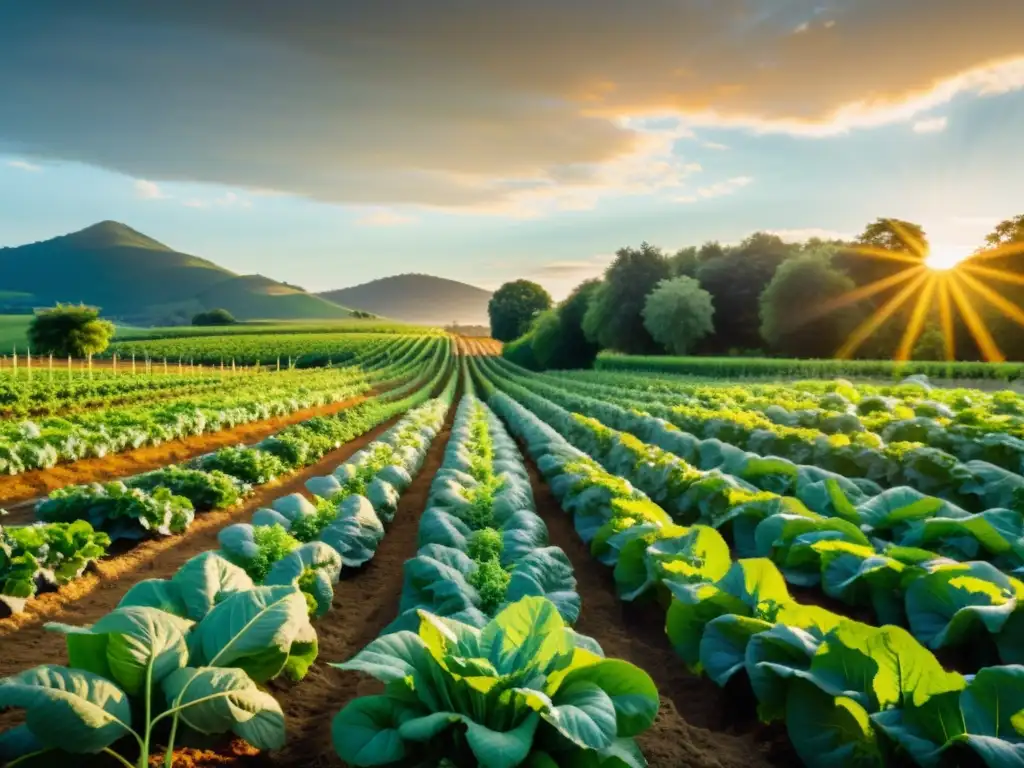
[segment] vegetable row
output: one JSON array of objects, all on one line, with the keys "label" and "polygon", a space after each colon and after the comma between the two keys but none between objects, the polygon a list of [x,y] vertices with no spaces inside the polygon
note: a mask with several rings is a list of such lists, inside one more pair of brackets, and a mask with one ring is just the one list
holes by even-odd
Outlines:
[{"label": "vegetable row", "polygon": [[[455,385],[453,378],[441,396],[412,410],[379,440],[341,465],[331,477],[339,490],[313,504],[298,496],[284,497],[273,508],[257,511],[253,526],[231,526],[220,533],[221,550],[205,552],[190,559],[170,578],[139,581],[124,595],[117,608],[88,628],[48,623],[47,629],[66,634],[69,666],[42,665],[0,681],[0,706],[26,709],[25,723],[0,734],[0,757],[13,763],[57,750],[77,754],[106,752],[128,766],[134,765],[115,750],[121,743],[136,741],[139,768],[149,765],[165,726],[170,725],[163,765],[172,765],[174,746],[229,732],[266,751],[285,744],[285,713],[263,686],[279,676],[301,681],[318,655],[317,634],[312,620],[328,612],[343,567],[358,567],[372,557],[397,504],[397,497],[418,470],[449,406]],[[380,494],[376,505],[362,492]],[[328,485],[308,482],[322,492]]]},{"label": "vegetable row", "polygon": [[[884,537],[900,535],[909,526],[944,520],[936,517],[921,523],[928,506],[909,498],[900,498],[889,492],[858,508],[842,505],[842,492],[835,495],[843,514],[828,517],[811,511],[798,499],[758,489],[745,481],[717,470],[702,472],[669,452],[612,429],[591,418],[572,413],[507,380],[495,377],[495,382],[554,427],[562,435],[612,473],[624,477],[672,514],[659,522],[703,523],[725,533],[740,556],[768,556],[778,563],[792,583],[801,586],[821,586],[829,596],[849,604],[872,609],[880,622],[908,625],[919,640],[933,649],[954,648],[971,652],[976,663],[986,663],[990,657],[1009,663],[1024,662],[1024,583],[987,562],[957,562],[924,549],[893,544]],[[634,598],[651,586],[648,573],[636,569],[616,575],[621,594]],[[826,489],[838,489],[826,481]]]},{"label": "vegetable row", "polygon": [[442,468],[435,477],[426,512],[420,521],[418,554],[405,564],[401,614],[380,636],[339,668],[368,674],[387,684],[385,694],[357,697],[336,716],[332,729],[336,751],[348,765],[365,766],[418,764],[432,766],[483,765],[504,768],[525,765],[547,768],[568,765],[638,768],[647,764],[633,738],[651,725],[660,705],[656,688],[646,673],[627,662],[605,658],[597,642],[570,629],[580,609],[571,566],[561,550],[547,545],[547,530],[533,509],[529,480],[515,445],[468,385],[469,392],[460,403]]},{"label": "vegetable row", "polygon": [[670,597],[665,631],[690,669],[705,672],[719,685],[745,683],[757,697],[759,717],[766,722],[783,721],[797,754],[809,768],[840,765],[881,766],[908,758],[926,768],[937,766],[946,757],[961,765],[965,750],[990,768],[1015,768],[1024,763],[1024,665],[990,666],[969,677],[945,671],[937,659],[907,632],[895,626],[873,627],[791,599],[780,570],[767,558],[732,560],[725,540],[710,526],[676,526],[665,512],[622,479],[604,471],[595,461],[571,447],[554,429],[500,391],[488,400],[516,433],[522,436],[563,508],[573,514],[576,528],[598,558],[613,567],[620,585],[650,580],[660,595]]},{"label": "vegetable row", "polygon": [[5,548],[0,559],[0,597],[11,612],[24,610],[24,600],[80,576],[87,564],[103,555],[111,538],[137,538],[184,533],[198,512],[232,506],[250,493],[254,486],[273,481],[277,476],[315,463],[334,449],[394,416],[424,402],[449,370],[449,347],[439,347],[430,366],[423,368],[420,375],[401,387],[328,417],[318,417],[290,426],[254,446],[226,448],[194,460],[189,467],[172,466],[120,481],[68,487],[55,491],[37,506],[36,515],[42,523],[19,528],[9,527],[4,530],[29,540],[59,538],[69,525],[76,547],[75,568],[55,568],[57,553],[48,547],[41,558],[38,545],[34,550]]}]

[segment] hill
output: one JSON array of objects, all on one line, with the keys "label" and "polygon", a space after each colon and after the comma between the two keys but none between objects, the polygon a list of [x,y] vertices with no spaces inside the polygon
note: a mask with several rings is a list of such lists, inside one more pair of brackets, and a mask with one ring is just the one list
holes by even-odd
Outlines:
[{"label": "hill", "polygon": [[334,303],[410,323],[445,326],[455,322],[461,324],[488,324],[487,305],[491,296],[491,292],[460,282],[422,274],[400,274],[348,288],[325,292],[317,295]]},{"label": "hill", "polygon": [[177,251],[119,222],[105,221],[74,233],[19,247],[0,248],[0,284],[9,296],[18,295],[21,304],[29,293],[35,306],[66,302],[80,302],[101,307],[105,316],[141,324],[187,322],[196,311],[224,306],[239,319],[320,319],[349,317],[351,311],[300,290],[259,275],[240,276],[208,260]]}]

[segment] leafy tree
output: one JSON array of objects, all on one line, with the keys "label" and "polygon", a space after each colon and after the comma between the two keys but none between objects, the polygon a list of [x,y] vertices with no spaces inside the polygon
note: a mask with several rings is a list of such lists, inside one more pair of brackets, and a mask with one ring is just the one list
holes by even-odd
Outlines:
[{"label": "leafy tree", "polygon": [[532,333],[527,333],[512,341],[504,345],[502,353],[503,357],[520,366],[532,370],[542,370],[534,355],[533,350],[533,340]]},{"label": "leafy tree", "polygon": [[674,277],[686,276],[695,278],[700,260],[697,247],[689,246],[678,250],[674,255],[669,258],[671,274]]},{"label": "leafy tree", "polygon": [[855,288],[853,280],[830,265],[833,249],[825,248],[790,259],[781,265],[760,299],[761,332],[763,337],[773,349],[787,356],[803,358],[831,357],[859,323],[863,312],[855,306],[841,308],[808,322],[807,310],[819,303],[828,301],[848,293]]},{"label": "leafy tree", "polygon": [[99,318],[99,309],[82,305],[71,305],[59,304],[53,308],[39,311],[31,321],[28,332],[29,341],[35,353],[82,358],[101,353],[106,350],[115,331],[114,324]]},{"label": "leafy tree", "polygon": [[588,339],[602,347],[633,354],[646,354],[660,351],[659,346],[644,326],[642,313],[647,296],[660,281],[670,277],[669,261],[660,249],[644,242],[637,248],[623,248],[618,251],[615,259],[606,271],[603,281],[591,298],[583,320],[583,329]]},{"label": "leafy tree", "polygon": [[912,359],[918,361],[939,361],[945,359],[945,340],[942,332],[936,325],[929,325],[920,335],[911,353]]},{"label": "leafy tree", "polygon": [[223,326],[235,324],[237,322],[233,315],[226,309],[218,308],[194,315],[191,322],[193,326]]},{"label": "leafy tree", "polygon": [[538,316],[531,332],[533,354],[540,368],[586,368],[591,366],[599,350],[599,346],[588,340],[583,331],[582,322],[590,302],[602,285],[599,280],[589,280],[580,284],[556,309],[547,311]]},{"label": "leafy tree", "polygon": [[713,332],[713,322],[714,308],[710,294],[700,286],[697,280],[686,276],[682,276],[661,281],[647,299],[643,311],[644,325],[653,338],[660,343],[672,354],[685,355],[692,349],[696,342]]},{"label": "leafy tree", "polygon": [[[972,272],[969,264],[965,265],[967,274],[1018,307],[1024,307],[1024,286],[1020,282],[1024,277],[1024,214],[1000,222],[986,237],[985,246],[979,251],[986,252],[984,260],[976,263],[981,272]],[[997,344],[1008,359],[1017,360],[1024,359],[1024,329],[991,302],[982,299],[973,302],[993,336]],[[995,277],[993,272],[984,270],[996,270],[1003,278]],[[962,346],[958,335],[957,350]]]},{"label": "leafy tree", "polygon": [[492,337],[500,341],[507,342],[515,340],[527,332],[535,317],[541,312],[550,308],[552,303],[550,295],[537,283],[522,279],[503,284],[492,296],[488,306]]},{"label": "leafy tree", "polygon": [[696,276],[702,287],[711,294],[716,313],[715,334],[710,343],[718,351],[759,349],[762,344],[760,329],[759,303],[761,295],[774,276],[778,267],[799,250],[799,246],[786,243],[779,237],[766,233],[754,233],[737,246],[707,260],[702,260]]},{"label": "leafy tree", "polygon": [[1024,214],[1002,221],[986,236],[985,240],[987,248],[994,248],[1007,245],[1014,243],[1024,243]]}]

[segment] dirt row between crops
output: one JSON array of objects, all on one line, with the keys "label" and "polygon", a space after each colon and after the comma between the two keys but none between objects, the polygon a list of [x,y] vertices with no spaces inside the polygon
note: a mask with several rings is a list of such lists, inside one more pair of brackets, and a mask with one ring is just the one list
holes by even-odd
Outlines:
[{"label": "dirt row between crops", "polygon": [[222,528],[235,522],[248,521],[253,511],[284,495],[305,491],[304,482],[314,476],[329,474],[340,464],[392,426],[401,416],[396,416],[331,453],[318,463],[277,482],[262,486],[241,505],[225,510],[200,513],[185,534],[141,542],[127,551],[97,562],[95,569],[54,592],[41,594],[28,603],[26,612],[0,620],[0,677],[43,663],[64,663],[66,657],[63,636],[45,631],[42,625],[49,621],[76,624],[90,624],[115,608],[120,599],[131,586],[144,579],[169,577],[191,557],[206,550],[218,548],[217,535]]},{"label": "dirt row between crops", "polygon": [[611,570],[595,559],[575,531],[571,516],[562,511],[551,491],[539,476],[535,466],[528,459],[527,464],[538,513],[547,525],[551,544],[561,548],[572,563],[582,604],[580,618],[575,628],[598,641],[607,657],[623,659],[645,670],[653,678],[661,697],[661,706],[655,724],[637,740],[651,768],[759,768],[799,765],[792,755],[777,755],[775,744],[765,738],[755,738],[751,723],[739,723],[734,713],[730,697],[710,680],[691,674],[671,647],[664,629],[664,610],[656,605],[641,607],[622,602],[617,596]]},{"label": "dirt row between crops", "polygon": [[36,501],[54,490],[71,485],[120,479],[188,460],[227,446],[257,442],[291,425],[319,416],[330,416],[365,401],[372,393],[326,405],[304,409],[284,416],[253,422],[217,432],[190,437],[98,458],[85,459],[46,470],[36,470],[17,475],[0,477],[0,506],[6,506],[10,514],[2,519],[5,525],[30,523],[35,521],[33,510]]}]

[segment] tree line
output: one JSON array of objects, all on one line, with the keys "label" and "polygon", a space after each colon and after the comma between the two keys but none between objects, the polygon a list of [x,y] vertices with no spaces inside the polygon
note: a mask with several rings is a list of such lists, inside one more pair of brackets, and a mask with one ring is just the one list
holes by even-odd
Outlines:
[{"label": "tree line", "polygon": [[[602,278],[583,281],[557,306],[542,286],[524,279],[502,285],[489,302],[492,337],[507,343],[505,355],[530,368],[588,367],[601,349],[633,354],[770,355],[804,358],[830,358],[869,317],[885,316],[885,309],[909,284],[900,274],[928,255],[928,238],[920,224],[882,217],[868,224],[856,239],[850,241],[817,239],[791,244],[772,234],[758,231],[734,246],[711,242],[669,253],[648,243],[619,249]],[[1001,271],[1004,277],[972,276],[1019,308],[1024,306],[1024,218],[1024,214],[999,223],[972,256],[985,255],[984,266]],[[865,359],[892,359],[901,342],[920,297],[910,296],[880,323],[852,356]],[[1024,337],[1019,322],[980,295],[964,295],[1007,359],[1024,360]],[[913,360],[941,360],[947,355],[939,299],[929,301],[921,333],[909,353]],[[954,304],[952,332],[956,360],[980,360],[984,357],[966,320]]]}]

